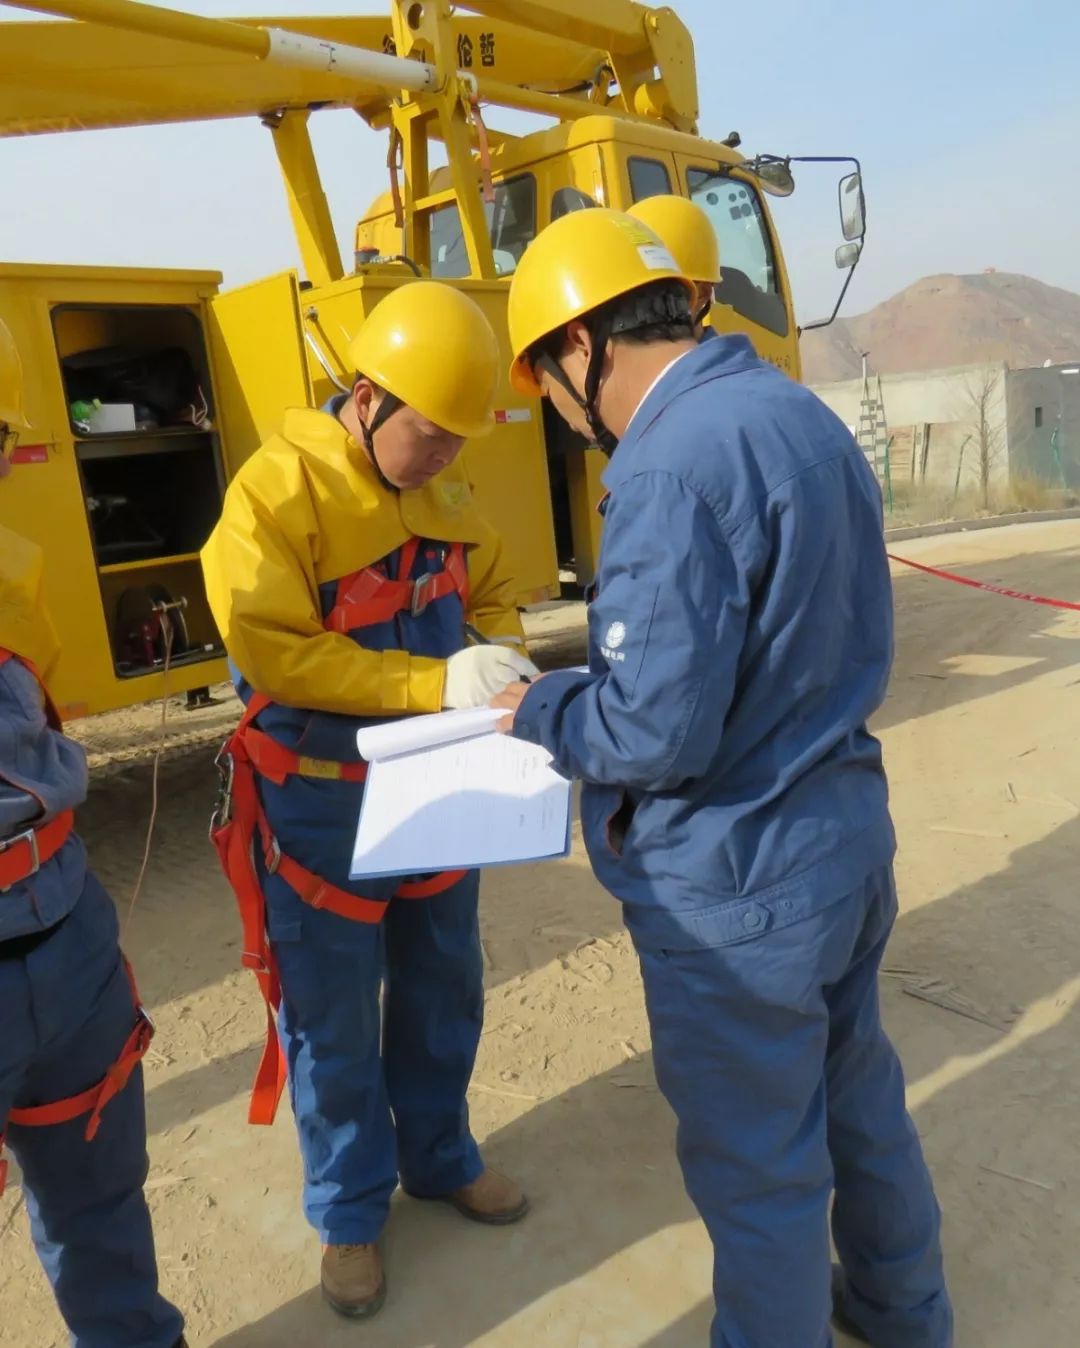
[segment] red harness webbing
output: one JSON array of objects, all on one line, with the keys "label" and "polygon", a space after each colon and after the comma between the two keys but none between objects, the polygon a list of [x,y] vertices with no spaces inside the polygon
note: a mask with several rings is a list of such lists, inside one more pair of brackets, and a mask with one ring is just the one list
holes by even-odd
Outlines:
[{"label": "red harness webbing", "polygon": [[[117,1058],[97,1084],[81,1093],[42,1105],[10,1109],[7,1121],[21,1127],[42,1127],[66,1123],[89,1113],[84,1135],[87,1141],[93,1141],[99,1128],[102,1112],[108,1103],[125,1088],[134,1069],[147,1052],[154,1032],[153,1024],[142,1005],[130,964],[124,958],[124,967],[131,990],[137,1021]],[[60,850],[73,828],[73,812],[69,810],[58,815],[47,824],[0,843],[0,890],[28,878]],[[55,730],[61,730],[61,720],[33,663],[6,650],[0,650],[0,666],[14,657],[35,676],[43,692],[48,723]],[[6,1183],[7,1163],[0,1154],[0,1195]],[[0,1153],[3,1149],[6,1124],[0,1125]]]},{"label": "red harness webbing", "polygon": [[[344,633],[391,620],[403,611],[418,617],[431,602],[455,592],[460,595],[463,606],[467,606],[468,578],[464,547],[460,544],[451,544],[441,572],[426,574],[415,579],[391,580],[374,567],[365,568],[339,580],[335,604],[323,624],[328,630]],[[412,537],[401,547],[399,573],[408,577],[412,570],[419,547],[419,539]]]},{"label": "red harness webbing", "polygon": [[[42,1105],[11,1109],[7,1121],[20,1127],[44,1127],[67,1123],[89,1113],[84,1135],[87,1142],[93,1141],[98,1131],[103,1111],[110,1101],[124,1090],[135,1068],[145,1056],[154,1035],[154,1025],[141,1003],[131,966],[125,957],[123,964],[131,990],[136,1016],[136,1023],[115,1060],[98,1083],[81,1093]],[[0,1157],[0,1196],[3,1192],[8,1163]],[[0,1152],[3,1148],[4,1133],[0,1130]]]},{"label": "red harness webbing", "polygon": [[[31,877],[48,861],[60,851],[73,829],[74,823],[73,811],[68,810],[60,813],[46,824],[30,827],[11,837],[0,841],[0,893]],[[61,731],[61,718],[46,689],[40,674],[32,662],[6,649],[0,649],[0,667],[12,659],[24,666],[36,680],[42,692],[47,722],[52,730]],[[34,795],[28,788],[18,781],[11,784]]]},{"label": "red harness webbing", "polygon": [[[265,899],[255,860],[256,841],[260,846],[266,873],[279,875],[305,904],[353,921],[379,923],[390,902],[357,896],[329,883],[280,851],[258,797],[256,774],[280,784],[293,775],[351,781],[364,781],[368,764],[309,759],[284,746],[252,723],[272,702],[259,693],[252,696],[234,733],[224,746],[217,760],[222,779],[220,799],[211,823],[210,837],[238,903],[243,931],[242,964],[255,974],[267,1013],[267,1036],[254,1081],[248,1116],[252,1124],[272,1124],[287,1077],[287,1067],[275,1024],[281,998],[280,978],[267,932]],[[339,581],[335,604],[323,624],[329,630],[345,633],[389,620],[405,610],[417,617],[434,600],[457,591],[466,605],[468,585],[464,545],[452,544],[441,572],[412,581],[393,581],[374,568],[366,568]],[[445,891],[465,876],[465,871],[447,871],[420,881],[402,883],[393,896],[402,899],[424,899]],[[400,572],[410,574],[420,542],[412,538],[401,548]]]}]

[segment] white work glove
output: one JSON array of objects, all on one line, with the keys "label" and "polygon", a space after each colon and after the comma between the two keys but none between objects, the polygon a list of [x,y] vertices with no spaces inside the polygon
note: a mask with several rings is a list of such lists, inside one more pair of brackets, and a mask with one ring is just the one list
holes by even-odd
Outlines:
[{"label": "white work glove", "polygon": [[461,709],[485,706],[510,683],[537,676],[540,672],[532,662],[512,649],[499,645],[473,645],[450,657],[447,662],[442,705],[444,709]]}]

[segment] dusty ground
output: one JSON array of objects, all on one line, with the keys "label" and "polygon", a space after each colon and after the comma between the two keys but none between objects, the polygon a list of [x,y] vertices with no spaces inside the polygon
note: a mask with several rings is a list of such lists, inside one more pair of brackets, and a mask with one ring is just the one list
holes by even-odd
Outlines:
[{"label": "dusty ground", "polygon": [[[182,739],[164,760],[159,835],[150,873],[126,940],[160,1027],[147,1067],[153,1204],[165,1290],[187,1310],[192,1348],[285,1348],[362,1343],[371,1348],[532,1348],[692,1348],[707,1341],[709,1250],[682,1190],[672,1152],[672,1120],[654,1086],[636,968],[614,904],[593,883],[579,847],[566,863],[492,874],[484,885],[489,1017],[472,1094],[475,1128],[492,1160],[524,1178],[536,1202],[530,1221],[509,1233],[470,1227],[448,1210],[401,1201],[386,1238],[392,1292],[384,1314],[367,1328],[342,1323],[321,1307],[317,1292],[318,1246],[299,1215],[297,1154],[287,1107],[272,1130],[249,1130],[243,1115],[263,1022],[253,981],[237,969],[237,920],[204,838],[212,790],[211,746],[233,714],[230,705],[174,718]],[[1080,1146],[1080,923],[1080,795],[1075,752],[1080,733],[1080,615],[1009,601],[898,570],[898,660],[890,698],[880,717],[894,789],[903,911],[891,948],[882,996],[910,1078],[910,1099],[946,1209],[948,1263],[959,1314],[959,1348],[1072,1348],[1080,1319]],[[83,726],[99,773],[81,824],[100,872],[123,907],[136,869],[148,809],[153,713],[140,710]],[[1016,588],[1079,599],[1080,522],[1014,528],[900,545],[899,551]],[[0,1202],[0,1342],[26,1348],[58,1348],[65,1341],[27,1240],[18,1184]],[[550,660],[580,658],[580,611],[536,615]]]}]

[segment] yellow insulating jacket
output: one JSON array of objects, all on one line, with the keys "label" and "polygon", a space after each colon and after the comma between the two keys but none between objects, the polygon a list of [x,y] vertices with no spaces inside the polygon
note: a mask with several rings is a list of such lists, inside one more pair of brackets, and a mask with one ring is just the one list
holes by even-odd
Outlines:
[{"label": "yellow insulating jacket", "polygon": [[43,601],[43,553],[41,547],[0,525],[0,647],[32,663],[44,681],[48,681],[60,652],[59,641]]},{"label": "yellow insulating jacket", "polygon": [[397,650],[370,652],[345,635],[324,630],[318,587],[353,573],[386,557],[413,536],[468,546],[469,620],[484,636],[515,639],[525,649],[511,575],[506,571],[498,538],[479,515],[460,459],[419,489],[397,493],[382,487],[360,443],[330,414],[308,409],[289,409],[281,430],[248,459],[228,486],[221,518],[201,554],[209,604],[230,658],[253,688],[275,701],[293,707],[358,716],[437,711],[441,707],[446,661]]}]

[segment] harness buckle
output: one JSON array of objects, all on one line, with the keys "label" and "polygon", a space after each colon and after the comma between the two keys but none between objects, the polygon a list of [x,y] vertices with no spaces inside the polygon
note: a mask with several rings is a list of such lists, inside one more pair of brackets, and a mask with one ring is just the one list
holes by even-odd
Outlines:
[{"label": "harness buckle", "polygon": [[[18,883],[22,883],[40,870],[40,856],[36,831],[32,826],[6,839],[0,840],[0,856],[12,848],[24,842],[28,844],[31,856],[31,867]],[[0,887],[0,893],[7,893],[14,885]]]},{"label": "harness buckle", "polygon": [[429,591],[437,577],[434,573],[426,573],[413,581],[412,598],[410,608],[411,616],[416,617],[421,616],[431,602]]},{"label": "harness buckle", "polygon": [[214,765],[219,774],[218,793],[210,822],[210,831],[211,839],[217,830],[229,823],[232,817],[232,800],[234,777],[234,758],[225,743],[219,751],[214,760]]}]

